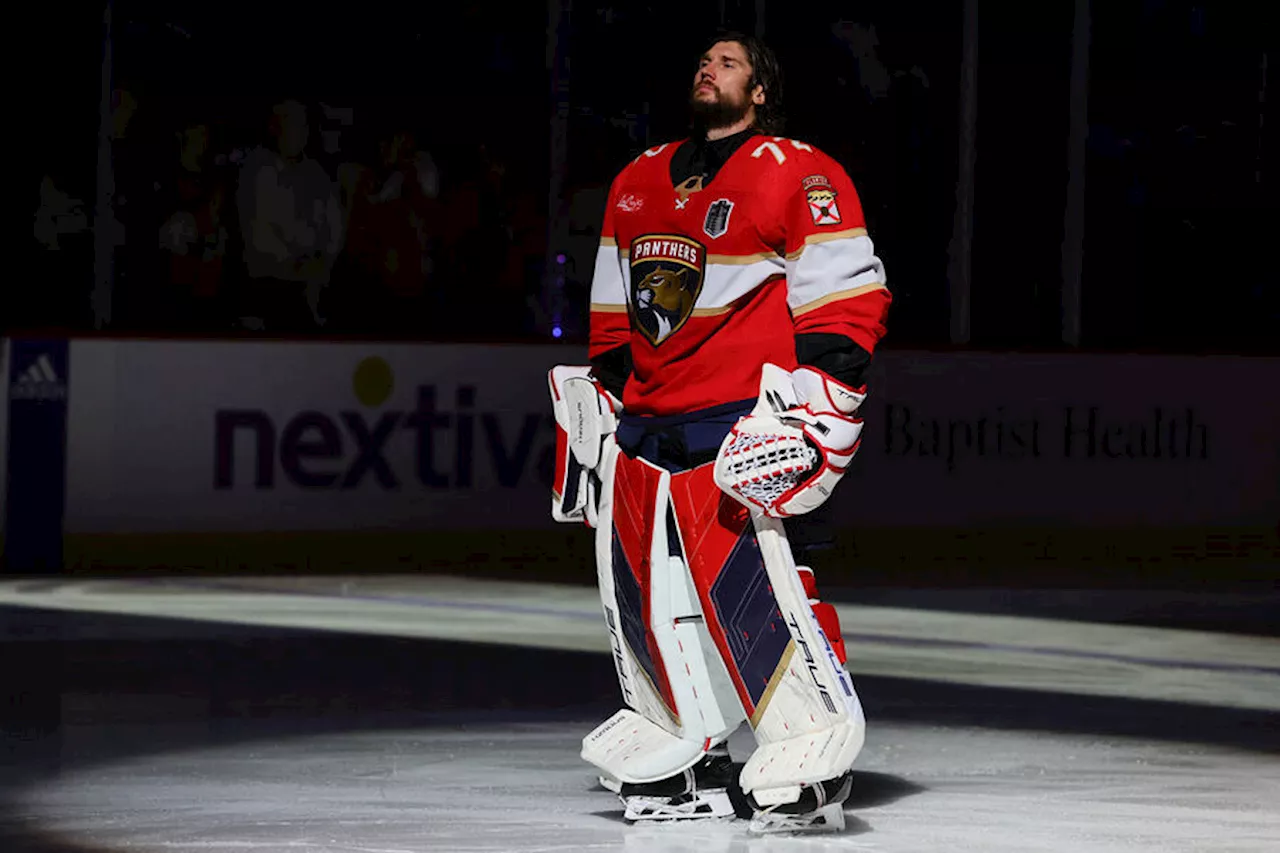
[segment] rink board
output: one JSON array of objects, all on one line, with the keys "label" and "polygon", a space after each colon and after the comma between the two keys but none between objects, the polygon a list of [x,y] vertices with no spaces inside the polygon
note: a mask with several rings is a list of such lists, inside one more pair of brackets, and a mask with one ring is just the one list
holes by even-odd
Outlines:
[{"label": "rink board", "polygon": [[[584,363],[582,348],[557,345],[466,345],[339,342],[71,340],[63,530],[68,558],[80,567],[194,566],[206,570],[353,564],[385,570],[427,564],[443,551],[489,550],[492,560],[515,565],[569,531],[548,518],[554,433],[544,376],[557,363]],[[1235,389],[1280,386],[1280,359],[1076,354],[1053,355],[885,351],[874,364],[862,450],[834,500],[836,525],[858,534],[860,554],[913,566],[936,561],[1032,566],[1049,561],[1119,565],[1130,561],[1274,566],[1278,554],[1275,522],[1280,510],[1280,400]],[[28,450],[5,443],[5,471]],[[578,560],[573,545],[555,559]]]}]

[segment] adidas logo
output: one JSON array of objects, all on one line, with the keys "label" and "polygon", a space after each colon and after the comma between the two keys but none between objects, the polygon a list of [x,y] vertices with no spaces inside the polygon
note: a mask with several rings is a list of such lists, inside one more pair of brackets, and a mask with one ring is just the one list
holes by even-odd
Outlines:
[{"label": "adidas logo", "polygon": [[57,374],[48,355],[43,354],[25,371],[20,374],[10,388],[10,398],[16,400],[65,400],[67,393],[66,385]]}]

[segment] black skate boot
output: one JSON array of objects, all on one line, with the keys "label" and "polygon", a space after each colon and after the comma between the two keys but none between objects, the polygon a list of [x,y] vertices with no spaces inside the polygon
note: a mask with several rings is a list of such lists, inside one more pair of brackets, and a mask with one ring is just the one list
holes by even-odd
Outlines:
[{"label": "black skate boot", "polygon": [[754,812],[751,819],[750,831],[754,833],[807,832],[818,831],[835,832],[842,831],[845,826],[843,805],[851,793],[853,778],[851,771],[841,777],[802,787],[799,798],[793,802],[761,807],[752,795],[748,795],[748,801]]},{"label": "black skate boot", "polygon": [[653,782],[640,784],[622,783],[618,793],[625,807],[625,819],[632,821],[664,821],[706,819],[731,819],[736,816],[749,817],[751,812],[737,780],[742,765],[732,764],[726,744],[713,749],[697,763],[679,774]]}]

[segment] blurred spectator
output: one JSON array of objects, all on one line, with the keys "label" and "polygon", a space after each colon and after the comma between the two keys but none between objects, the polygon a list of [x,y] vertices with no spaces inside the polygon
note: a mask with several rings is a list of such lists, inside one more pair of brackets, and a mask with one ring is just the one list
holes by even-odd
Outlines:
[{"label": "blurred spectator", "polygon": [[353,128],[356,111],[352,108],[321,104],[324,120],[321,132],[322,149],[317,159],[328,174],[335,178],[346,233],[358,184],[368,178],[369,167],[359,159],[353,145]]},{"label": "blurred spectator", "polygon": [[271,148],[260,147],[248,154],[240,175],[237,198],[244,243],[244,257],[248,278],[239,297],[239,313],[246,328],[288,333],[312,330],[325,322],[319,314],[320,294],[328,282],[343,239],[343,219],[334,182],[319,163],[304,153],[311,133],[306,108],[297,101],[286,101],[275,106],[270,124]]},{"label": "blurred spectator", "polygon": [[12,316],[5,318],[6,325],[13,322],[26,327],[65,327],[79,325],[87,321],[89,288],[92,274],[93,247],[88,204],[70,192],[71,179],[68,170],[64,173],[46,174],[40,180],[33,232],[37,247],[36,274],[25,278],[25,286],[11,285],[6,294]]},{"label": "blurred spectator", "polygon": [[348,296],[342,303],[350,306],[360,331],[378,330],[412,337],[426,332],[439,312],[428,298],[434,270],[433,249],[440,230],[439,173],[432,155],[418,146],[414,132],[401,127],[379,141],[377,166],[363,172],[352,195],[349,233],[346,248],[350,263],[343,266],[356,280],[345,283]]},{"label": "blurred spectator", "polygon": [[177,166],[164,188],[165,218],[159,229],[159,246],[167,262],[164,279],[165,297],[162,301],[174,327],[189,330],[213,330],[227,317],[218,300],[226,294],[223,282],[229,234],[226,179],[212,163],[210,127],[197,119],[188,123],[177,135]]},{"label": "blurred spectator", "polygon": [[56,185],[52,176],[47,174],[42,177],[39,189],[39,205],[35,214],[34,236],[43,248],[49,251],[61,251],[67,243],[67,237],[89,233],[89,222],[84,201],[69,195]]},{"label": "blurred spectator", "polygon": [[831,25],[832,34],[845,46],[855,63],[857,84],[867,102],[874,103],[889,96],[892,83],[892,73],[879,56],[880,40],[874,23],[865,23],[841,19]]},{"label": "blurred spectator", "polygon": [[343,108],[321,104],[326,121],[321,130],[322,151],[318,159],[328,174],[334,176],[343,225],[344,245],[334,264],[331,282],[325,290],[321,305],[321,314],[326,320],[326,328],[337,333],[369,333],[377,329],[370,326],[371,318],[364,300],[370,289],[370,276],[357,257],[364,217],[360,212],[362,201],[372,191],[374,179],[373,164],[377,159],[375,143],[370,140],[366,120],[356,124],[355,108]]},{"label": "blurred spectator", "polygon": [[[885,60],[875,23],[840,20],[831,25],[832,35],[844,52],[839,78],[849,100],[850,112],[860,118],[852,127],[855,143],[848,166],[858,181],[865,215],[879,242],[890,246],[897,236],[893,215],[896,211],[896,165],[899,152],[895,151],[894,71]],[[838,148],[836,157],[845,153]]]},{"label": "blurred spectator", "polygon": [[160,195],[163,175],[159,168],[172,159],[171,147],[163,147],[169,128],[159,128],[159,116],[167,111],[166,105],[156,101],[130,80],[115,90],[112,97],[112,157],[113,179],[112,214],[118,230],[114,254],[114,281],[110,312],[111,324],[118,329],[164,331],[170,329],[172,308],[169,304],[167,272],[157,254],[155,236],[163,217]]},{"label": "blurred spectator", "polygon": [[[624,138],[616,143],[606,128],[596,126],[585,134],[568,163],[567,210],[567,234],[564,245],[556,245],[556,252],[565,254],[565,276],[563,301],[559,307],[564,314],[559,318],[561,327],[571,334],[583,334],[586,330],[586,308],[590,301],[590,291],[609,188],[614,174],[618,169],[613,160],[624,162],[632,143]],[[623,157],[613,156],[613,151],[623,151]]]},{"label": "blurred spectator", "polygon": [[449,316],[449,328],[465,334],[503,333],[509,324],[496,313],[508,308],[497,295],[497,285],[506,267],[512,236],[508,230],[503,195],[507,165],[487,145],[480,144],[467,164],[463,165],[458,180],[451,183],[442,196],[444,211],[442,238],[445,244],[441,259],[441,274],[449,289],[443,297]]},{"label": "blurred spectator", "polygon": [[568,213],[568,239],[566,265],[566,276],[569,281],[589,287],[593,273],[609,186],[607,181],[591,181],[571,188],[569,192]]},{"label": "blurred spectator", "polygon": [[541,296],[541,287],[546,267],[547,237],[546,186],[534,181],[527,166],[517,162],[507,169],[499,189],[506,244],[506,263],[499,273],[496,292],[498,303],[492,310],[491,316],[496,330],[517,335],[527,334],[533,331],[531,324],[533,306]]},{"label": "blurred spectator", "polygon": [[947,264],[946,248],[951,234],[954,197],[943,188],[954,187],[955,178],[946,165],[954,150],[941,130],[955,108],[954,93],[938,93],[920,61],[928,61],[918,45],[932,36],[916,30],[913,22],[905,21],[880,27],[869,16],[858,20],[838,19],[829,26],[832,37],[829,67],[834,71],[843,103],[844,124],[829,145],[829,152],[848,167],[857,184],[868,225],[887,257],[894,258],[895,341],[936,341],[947,336],[950,306],[946,291],[939,286]]}]

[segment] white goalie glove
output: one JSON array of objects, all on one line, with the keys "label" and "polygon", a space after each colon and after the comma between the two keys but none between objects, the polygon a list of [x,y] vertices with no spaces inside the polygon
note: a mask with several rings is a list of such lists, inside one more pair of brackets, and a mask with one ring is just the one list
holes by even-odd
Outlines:
[{"label": "white goalie glove", "polygon": [[715,461],[714,476],[718,486],[745,506],[775,518],[786,518],[810,512],[826,502],[858,450],[863,421],[856,414],[865,397],[865,391],[843,385],[821,371],[803,367],[791,373],[773,364],[763,365],[760,398],[752,412],[738,421],[723,441]]},{"label": "white goalie glove", "polygon": [[583,522],[595,527],[595,499],[600,483],[599,473],[603,456],[617,426],[617,420],[622,410],[621,402],[592,377],[589,367],[557,366],[549,372],[548,381],[556,424],[556,462],[552,500],[552,517],[557,522]]}]

